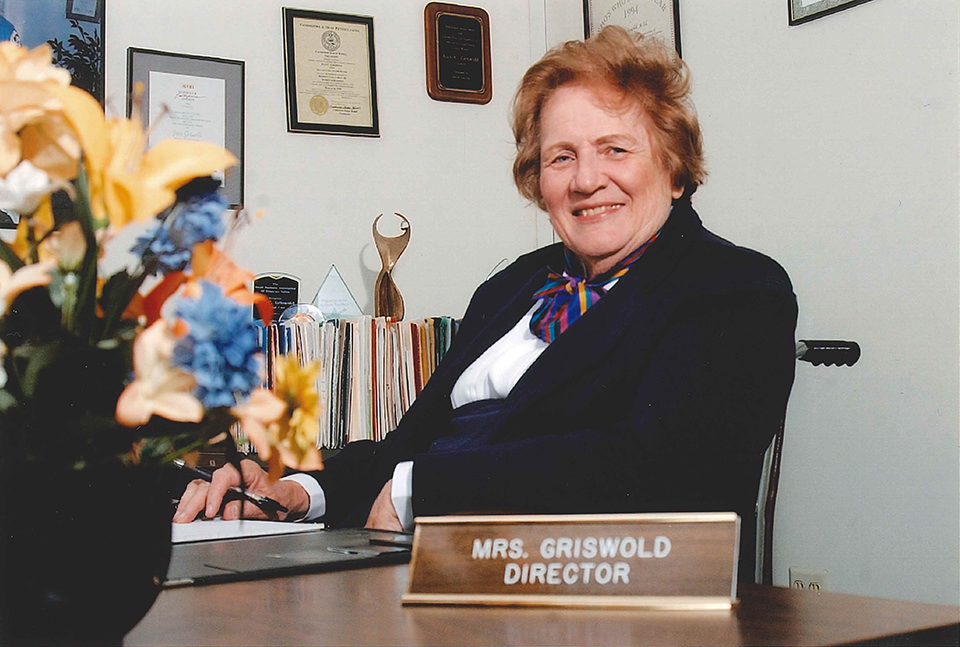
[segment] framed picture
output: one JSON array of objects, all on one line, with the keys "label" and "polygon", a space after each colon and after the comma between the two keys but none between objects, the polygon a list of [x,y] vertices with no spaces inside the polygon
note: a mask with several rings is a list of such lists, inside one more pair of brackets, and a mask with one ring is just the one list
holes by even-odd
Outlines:
[{"label": "framed picture", "polygon": [[68,18],[73,19],[99,23],[102,22],[102,16],[103,4],[102,0],[67,0],[67,5],[66,10]]},{"label": "framed picture", "polygon": [[373,17],[303,10],[283,7],[284,58],[286,74],[286,93],[288,132],[336,134],[379,137],[379,124],[376,85]]},{"label": "framed picture", "polygon": [[104,91],[104,22],[105,0],[45,0],[41,3],[34,0],[1,0],[0,5],[0,40],[13,40],[30,50],[47,42],[53,49],[53,63],[69,71],[72,77],[72,84],[86,91],[103,103]]},{"label": "framed picture", "polygon": [[681,49],[679,0],[583,0],[584,24],[585,38],[589,38],[608,25],[617,25],[644,35],[659,38],[676,50],[678,54],[682,54]]},{"label": "framed picture", "polygon": [[787,0],[789,16],[789,25],[798,25],[869,1],[871,0]]},{"label": "framed picture", "polygon": [[211,142],[227,149],[239,160],[238,165],[227,170],[222,180],[224,196],[233,207],[243,205],[244,83],[244,61],[166,52],[128,47],[127,73],[128,117],[133,113],[134,88],[142,87],[141,104],[142,118],[149,129],[148,147],[166,138]]},{"label": "framed picture", "polygon": [[427,92],[433,100],[469,103],[486,104],[492,99],[492,80],[489,17],[484,9],[436,2],[430,2],[424,10]]}]

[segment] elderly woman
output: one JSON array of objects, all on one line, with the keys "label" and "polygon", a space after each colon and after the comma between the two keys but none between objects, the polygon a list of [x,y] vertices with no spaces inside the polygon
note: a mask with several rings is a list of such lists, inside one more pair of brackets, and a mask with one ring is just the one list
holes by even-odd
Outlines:
[{"label": "elderly woman", "polygon": [[[271,485],[254,463],[244,463],[244,478],[252,488],[288,504],[291,518],[321,518],[329,524],[409,529],[413,516],[468,512],[558,513],[733,510],[744,518],[741,576],[752,580],[754,507],[764,451],[783,416],[793,378],[796,301],[786,272],[772,259],[721,239],[704,228],[689,199],[705,176],[698,121],[688,99],[689,83],[686,65],[666,47],[611,26],[586,42],[570,42],[549,52],[525,74],[514,103],[515,181],[521,193],[547,211],[561,243],[527,254],[480,286],[473,297],[451,350],[397,428],[381,442],[352,442],[320,472],[296,475]],[[191,483],[180,505],[177,521],[217,512],[226,487],[240,481],[235,469],[223,468],[211,484]],[[223,516],[236,516],[238,503],[230,503]]]}]

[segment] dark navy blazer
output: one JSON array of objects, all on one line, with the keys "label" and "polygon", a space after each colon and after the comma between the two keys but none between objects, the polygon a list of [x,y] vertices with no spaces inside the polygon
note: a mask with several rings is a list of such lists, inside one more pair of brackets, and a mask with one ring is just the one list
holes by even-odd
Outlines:
[{"label": "dark navy blazer", "polygon": [[451,432],[450,391],[459,376],[478,356],[516,324],[532,305],[531,294],[543,284],[547,267],[562,267],[562,246],[558,244],[525,255],[477,288],[452,347],[402,421],[382,442],[353,442],[315,474],[327,496],[327,524],[362,525],[373,501],[399,461],[414,460],[414,515],[466,512],[558,513],[731,510],[743,517],[741,575],[751,574],[753,559],[754,510],[764,452],[784,415],[795,367],[796,300],[787,274],[776,262],[759,253],[732,244],[705,230],[688,200],[677,201],[661,233],[638,263],[592,308],[544,351],[513,389],[482,442],[454,451],[430,451],[433,441]]}]

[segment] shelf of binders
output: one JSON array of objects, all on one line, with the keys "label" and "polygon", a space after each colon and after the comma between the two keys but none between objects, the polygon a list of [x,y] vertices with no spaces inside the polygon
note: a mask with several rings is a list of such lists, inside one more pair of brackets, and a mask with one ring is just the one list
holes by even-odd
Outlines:
[{"label": "shelf of binders", "polygon": [[320,432],[318,442],[319,448],[336,450],[355,440],[380,440],[393,429],[420,392],[449,347],[456,333],[458,321],[450,317],[432,317],[415,321],[398,321],[382,317],[365,316],[318,323],[310,321],[290,321],[261,328],[261,344],[265,356],[267,388],[273,385],[273,367],[277,356],[295,352],[303,366],[317,359],[320,365],[317,388],[320,399]]}]

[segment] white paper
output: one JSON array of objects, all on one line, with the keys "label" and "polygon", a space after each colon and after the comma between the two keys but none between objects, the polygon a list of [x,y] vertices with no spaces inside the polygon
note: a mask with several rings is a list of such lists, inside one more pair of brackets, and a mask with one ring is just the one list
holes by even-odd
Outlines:
[{"label": "white paper", "polygon": [[226,539],[316,531],[324,528],[324,524],[316,523],[300,523],[254,520],[246,519],[229,521],[217,518],[209,520],[198,520],[188,524],[172,523],[172,543],[184,543],[222,539]]},{"label": "white paper", "polygon": [[149,110],[148,114],[150,127],[149,147],[165,139],[211,142],[225,148],[225,90],[226,83],[224,79],[150,71],[149,76]]}]

